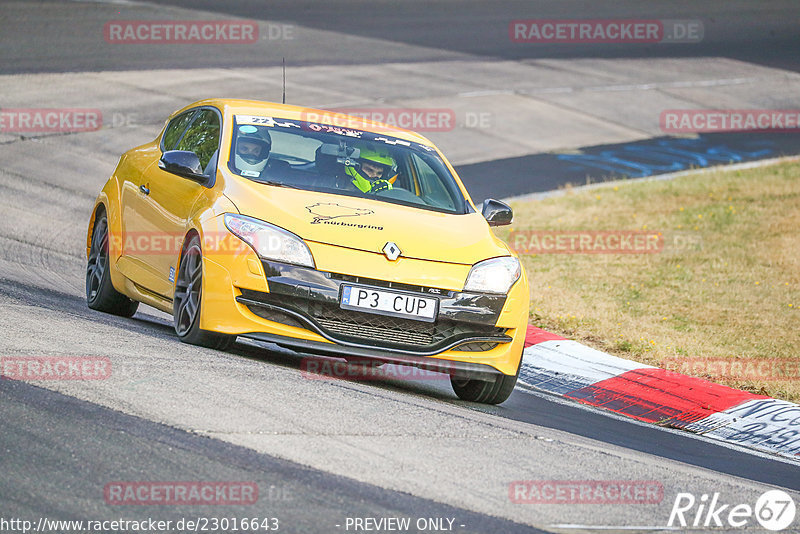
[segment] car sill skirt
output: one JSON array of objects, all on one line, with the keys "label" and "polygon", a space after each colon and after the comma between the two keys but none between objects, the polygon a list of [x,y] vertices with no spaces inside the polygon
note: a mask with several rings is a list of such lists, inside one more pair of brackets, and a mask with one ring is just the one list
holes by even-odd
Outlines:
[{"label": "car sill skirt", "polygon": [[484,380],[492,380],[503,374],[490,365],[440,359],[385,352],[381,349],[347,346],[289,337],[273,334],[256,332],[252,333],[240,334],[240,336],[265,342],[273,343],[285,348],[316,355],[332,356],[353,359],[363,358],[367,360],[413,366],[427,370],[444,373],[461,378],[472,378]]}]

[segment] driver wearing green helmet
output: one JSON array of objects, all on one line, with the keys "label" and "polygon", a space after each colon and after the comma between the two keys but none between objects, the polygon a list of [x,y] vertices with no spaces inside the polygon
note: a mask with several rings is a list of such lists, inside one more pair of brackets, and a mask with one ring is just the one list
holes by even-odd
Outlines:
[{"label": "driver wearing green helmet", "polygon": [[351,183],[359,190],[365,193],[375,193],[385,190],[391,190],[395,176],[390,176],[396,167],[395,161],[386,149],[372,145],[360,148],[360,154],[355,165],[348,165],[345,169],[346,174],[352,179]]}]

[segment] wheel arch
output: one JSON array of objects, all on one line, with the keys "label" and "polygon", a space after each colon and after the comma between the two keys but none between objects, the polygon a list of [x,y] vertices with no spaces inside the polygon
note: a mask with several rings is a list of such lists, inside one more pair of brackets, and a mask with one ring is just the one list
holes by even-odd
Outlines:
[{"label": "wheel arch", "polygon": [[108,212],[104,200],[98,199],[91,214],[87,230],[86,247],[86,256],[88,260],[90,254],[91,244],[93,238],[95,225],[98,217],[102,214]]},{"label": "wheel arch", "polygon": [[188,228],[184,235],[175,265],[175,271],[173,283],[173,296],[174,294],[175,286],[177,282],[179,270],[189,243],[195,235],[200,239],[201,249],[202,250],[203,239],[201,230],[199,230],[193,226]]}]

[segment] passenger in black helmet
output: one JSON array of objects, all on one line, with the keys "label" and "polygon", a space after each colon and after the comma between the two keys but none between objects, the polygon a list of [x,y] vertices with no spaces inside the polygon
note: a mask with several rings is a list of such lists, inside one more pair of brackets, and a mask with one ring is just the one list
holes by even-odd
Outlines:
[{"label": "passenger in black helmet", "polygon": [[234,146],[235,152],[234,163],[237,169],[245,176],[258,177],[266,167],[269,160],[272,142],[271,137],[267,128],[262,126],[246,125],[238,126],[237,135]]}]

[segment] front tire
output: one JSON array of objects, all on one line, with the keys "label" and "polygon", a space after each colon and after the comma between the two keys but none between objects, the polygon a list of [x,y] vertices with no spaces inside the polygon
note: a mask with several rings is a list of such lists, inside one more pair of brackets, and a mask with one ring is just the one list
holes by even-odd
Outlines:
[{"label": "front tire", "polygon": [[502,374],[490,381],[474,379],[462,378],[451,376],[451,384],[454,391],[459,398],[466,401],[483,403],[488,404],[499,404],[507,400],[513,391],[517,381],[517,377],[519,372],[519,367],[516,375],[508,375]]},{"label": "front tire", "polygon": [[140,304],[114,289],[110,277],[109,242],[108,235],[108,222],[106,214],[102,213],[97,218],[93,229],[86,273],[86,293],[88,308],[124,317],[132,317]]},{"label": "front tire", "polygon": [[176,333],[181,341],[190,344],[221,350],[226,350],[234,343],[236,336],[222,334],[201,330],[199,326],[202,301],[202,254],[199,237],[195,235],[188,242],[181,257],[176,283],[173,305],[174,326]]}]

